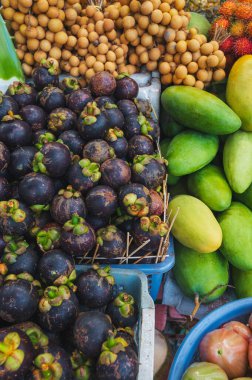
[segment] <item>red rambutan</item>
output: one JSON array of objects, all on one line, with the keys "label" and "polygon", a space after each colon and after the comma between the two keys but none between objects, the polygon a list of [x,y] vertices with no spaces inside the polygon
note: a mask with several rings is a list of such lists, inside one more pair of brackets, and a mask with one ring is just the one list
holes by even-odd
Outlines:
[{"label": "red rambutan", "polygon": [[234,41],[234,49],[233,49],[236,56],[241,56],[249,54],[252,54],[252,41],[249,39],[245,37],[241,37],[243,38],[239,38]]},{"label": "red rambutan", "polygon": [[220,49],[225,53],[225,55],[229,53],[232,53],[233,50],[234,40],[232,37],[230,37],[226,38],[220,45]]},{"label": "red rambutan", "polygon": [[227,30],[230,24],[229,20],[228,20],[223,17],[220,17],[216,19],[213,23],[211,29],[211,34],[214,35],[215,31],[220,28],[224,30]]},{"label": "red rambutan", "polygon": [[252,19],[252,4],[244,3],[239,3],[241,4],[237,4],[237,7],[235,12],[235,16],[240,19],[248,20]]},{"label": "red rambutan", "polygon": [[235,37],[242,37],[244,35],[245,29],[245,23],[244,25],[243,21],[237,21],[233,23],[230,28],[230,34]]},{"label": "red rambutan", "polygon": [[228,0],[222,4],[219,9],[219,13],[224,16],[229,17],[233,15],[236,9],[236,3],[234,1]]}]

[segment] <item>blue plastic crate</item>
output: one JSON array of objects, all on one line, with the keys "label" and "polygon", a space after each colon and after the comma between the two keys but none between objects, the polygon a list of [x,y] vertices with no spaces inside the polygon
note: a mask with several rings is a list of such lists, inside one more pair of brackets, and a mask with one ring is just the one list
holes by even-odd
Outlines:
[{"label": "blue plastic crate", "polygon": [[176,354],[169,375],[168,380],[181,380],[183,375],[186,370],[194,361],[198,361],[198,348],[201,341],[206,334],[222,326],[223,324],[233,320],[239,320],[245,322],[247,322],[249,314],[252,312],[252,297],[231,302],[217,309],[210,313],[199,322],[196,325],[187,336],[184,340]]}]

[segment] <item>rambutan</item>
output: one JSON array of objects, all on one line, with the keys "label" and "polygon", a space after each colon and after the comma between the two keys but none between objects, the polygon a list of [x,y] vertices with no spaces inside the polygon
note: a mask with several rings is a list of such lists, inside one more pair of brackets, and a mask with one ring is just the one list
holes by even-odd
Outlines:
[{"label": "rambutan", "polygon": [[236,56],[241,56],[249,54],[252,54],[252,41],[249,39],[245,37],[241,37],[243,38],[237,38],[234,42],[234,52]]},{"label": "rambutan", "polygon": [[219,9],[219,13],[224,16],[229,17],[233,15],[236,9],[236,3],[234,1],[228,0],[222,4]]},{"label": "rambutan", "polygon": [[251,21],[247,24],[246,28],[246,32],[248,35],[249,36],[252,38],[252,21]]},{"label": "rambutan", "polygon": [[234,38],[233,37],[229,37],[227,38],[220,44],[220,48],[225,54],[225,55],[229,53],[232,53],[233,49],[234,42]]},{"label": "rambutan", "polygon": [[238,37],[242,37],[244,34],[245,30],[245,26],[243,22],[244,21],[237,21],[233,23],[230,28],[230,32],[231,36]]},{"label": "rambutan", "polygon": [[227,30],[230,24],[229,20],[228,20],[223,17],[220,17],[216,19],[213,23],[211,29],[211,35],[215,35],[213,34],[217,31],[216,30],[220,28],[224,30]]},{"label": "rambutan", "polygon": [[252,4],[244,3],[239,3],[241,4],[237,4],[237,7],[235,12],[235,16],[240,19],[248,20],[252,19]]}]

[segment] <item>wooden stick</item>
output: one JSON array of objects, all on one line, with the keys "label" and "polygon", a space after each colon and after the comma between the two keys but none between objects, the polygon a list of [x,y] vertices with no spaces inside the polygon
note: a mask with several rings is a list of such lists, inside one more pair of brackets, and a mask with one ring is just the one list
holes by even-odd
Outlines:
[{"label": "wooden stick", "polygon": [[[129,251],[130,246],[133,240],[132,236],[129,241],[129,244],[127,240],[127,242],[128,244],[126,249],[123,253],[121,260],[119,264],[121,264],[125,255],[128,257]],[[129,234],[130,237],[130,234],[128,233],[127,233],[127,237],[128,239],[128,234]],[[128,254],[127,252],[128,249]]]},{"label": "wooden stick", "polygon": [[101,245],[97,244],[95,250],[92,260],[92,264],[93,264],[98,252],[100,246]]},{"label": "wooden stick", "polygon": [[[140,246],[136,249],[130,254],[129,254],[128,258],[132,257],[134,254],[140,250],[150,242],[150,239],[149,239],[146,241]],[[121,263],[125,262],[126,260],[126,258],[124,258]]]},{"label": "wooden stick", "polygon": [[155,263],[158,263],[159,258],[162,245],[163,245],[164,237],[161,237],[159,246],[156,258]]},{"label": "wooden stick", "polygon": [[152,252],[150,252],[152,251],[148,252],[143,256],[142,256],[135,261],[134,260],[133,264],[137,264],[143,260],[145,258],[151,255]]},{"label": "wooden stick", "polygon": [[129,232],[127,232],[127,242],[126,257],[126,263],[128,264],[129,249]]}]

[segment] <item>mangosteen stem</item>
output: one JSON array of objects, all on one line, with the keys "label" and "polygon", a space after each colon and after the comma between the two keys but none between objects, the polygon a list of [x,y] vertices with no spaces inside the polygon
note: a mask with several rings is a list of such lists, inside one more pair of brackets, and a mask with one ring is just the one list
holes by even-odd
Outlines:
[{"label": "mangosteen stem", "polygon": [[70,185],[68,185],[66,189],[63,189],[59,190],[58,195],[62,195],[65,199],[76,198],[77,198],[81,197],[81,193],[77,191]]},{"label": "mangosteen stem", "polygon": [[74,293],[77,289],[76,285],[74,285],[73,281],[75,281],[76,277],[76,270],[74,269],[71,274],[67,277],[67,276],[62,275],[54,281],[54,285],[58,286],[63,285],[65,285],[68,286]]},{"label": "mangosteen stem", "polygon": [[86,177],[91,177],[92,182],[97,182],[101,178],[100,165],[97,163],[92,162],[88,159],[83,159],[79,161],[79,164],[82,169],[82,174]]},{"label": "mangosteen stem", "polygon": [[122,316],[126,318],[134,314],[134,308],[133,306],[135,302],[133,297],[127,293],[126,292],[122,292],[115,298],[114,303],[114,305],[119,308],[119,311]]},{"label": "mangosteen stem", "polygon": [[33,373],[35,378],[39,380],[60,380],[63,372],[62,366],[61,365],[52,354],[46,353],[37,356],[34,361],[36,368]]},{"label": "mangosteen stem", "polygon": [[13,115],[15,114],[11,111],[9,111],[7,115],[5,115],[2,119],[3,122],[6,122],[16,120],[22,120],[22,117],[19,115]]},{"label": "mangosteen stem", "polygon": [[17,348],[20,346],[21,340],[19,334],[16,332],[12,332],[7,334],[4,338],[2,342],[0,342],[0,366],[4,366],[7,372],[8,371],[17,371],[20,367],[21,366],[25,356],[23,351]]},{"label": "mangosteen stem", "polygon": [[36,236],[37,243],[42,250],[46,251],[52,249],[56,241],[57,242],[58,241],[60,237],[60,233],[58,229],[52,227],[47,230],[40,230],[37,234],[37,238]]},{"label": "mangosteen stem", "polygon": [[52,133],[48,132],[45,133],[40,135],[38,139],[38,143],[35,144],[36,148],[40,150],[46,143],[53,142],[56,140],[54,135]]},{"label": "mangosteen stem", "polygon": [[61,305],[64,300],[65,300],[69,299],[71,295],[70,291],[68,287],[64,285],[62,285],[58,287],[56,286],[50,286],[45,289],[44,294],[39,303],[39,310],[43,313],[49,312],[52,307],[62,306]]},{"label": "mangosteen stem", "polygon": [[78,80],[74,78],[69,77],[64,79],[63,78],[63,83],[65,83],[68,88],[74,90],[75,90],[79,89],[79,85]]},{"label": "mangosteen stem", "polygon": [[34,327],[28,328],[25,332],[28,336],[32,343],[35,348],[45,347],[48,346],[49,340],[47,336],[38,328]]},{"label": "mangosteen stem", "polygon": [[43,153],[39,152],[37,152],[34,157],[32,164],[33,168],[33,171],[37,173],[38,172],[45,174],[47,174],[47,170],[46,167],[43,162],[44,157]]},{"label": "mangosteen stem", "polygon": [[25,211],[21,210],[19,207],[19,203],[16,199],[12,199],[8,201],[1,201],[0,204],[0,217],[11,217],[15,222],[19,223],[24,221],[26,217],[26,215]]},{"label": "mangosteen stem", "polygon": [[149,135],[149,132],[153,131],[153,128],[149,122],[146,118],[142,113],[140,113],[137,119],[139,124],[140,124],[141,128],[141,134],[151,137]]}]

